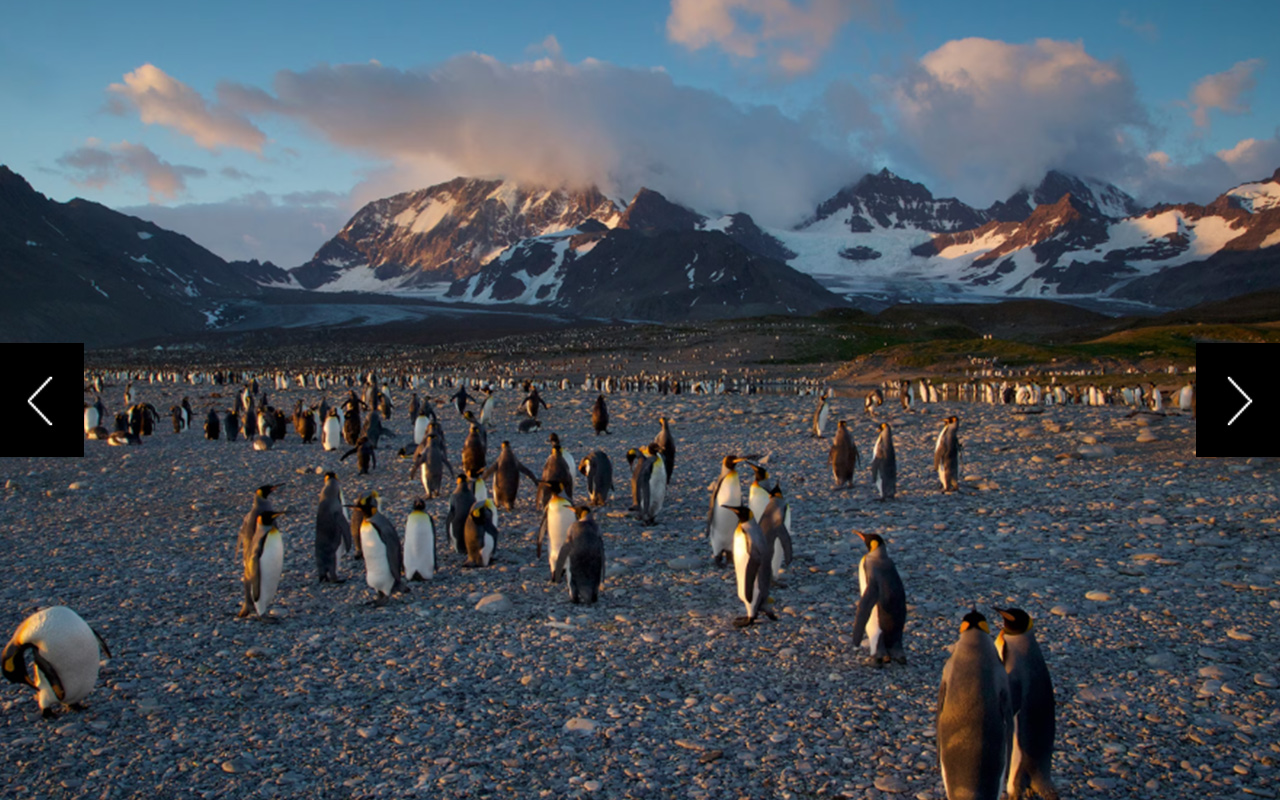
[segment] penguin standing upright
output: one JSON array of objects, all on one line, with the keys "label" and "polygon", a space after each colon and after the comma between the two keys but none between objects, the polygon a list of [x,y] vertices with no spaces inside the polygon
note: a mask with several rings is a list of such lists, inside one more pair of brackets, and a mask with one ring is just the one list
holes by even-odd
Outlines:
[{"label": "penguin standing upright", "polygon": [[750,507],[742,504],[728,508],[735,514],[737,522],[733,535],[733,557],[738,595],[746,610],[746,616],[734,618],[733,625],[740,628],[751,626],[762,612],[772,620],[777,620],[776,615],[766,606],[772,581],[771,567],[772,552],[767,539],[751,514]]},{"label": "penguin standing upright", "polygon": [[958,440],[958,417],[952,416],[946,419],[936,441],[933,464],[941,484],[941,489],[945,494],[959,490],[960,455],[960,444]]},{"label": "penguin standing upright", "polygon": [[748,488],[748,505],[752,511],[753,518],[760,522],[763,518],[763,514],[770,500],[770,493],[766,486],[768,475],[767,469],[763,465],[749,464],[754,472],[754,478]]},{"label": "penguin standing upright", "polygon": [[216,441],[221,438],[221,421],[217,412],[211,408],[207,413],[204,429],[207,440]]},{"label": "penguin standing upright", "polygon": [[741,505],[741,487],[737,472],[737,465],[748,460],[734,455],[723,456],[720,474],[711,487],[709,510],[706,525],[706,534],[716,566],[725,566],[724,557],[733,555],[735,529],[738,525],[736,507]]},{"label": "penguin standing upright", "polygon": [[867,647],[872,663],[878,666],[893,660],[905,665],[906,659],[902,643],[907,611],[904,586],[894,564],[888,555],[882,538],[876,534],[866,534],[856,531],[868,550],[859,563],[859,597],[852,639],[855,647],[861,643],[864,633],[868,639]]},{"label": "penguin standing upright", "polygon": [[553,566],[553,573],[565,574],[571,602],[575,604],[582,602],[593,604],[597,602],[600,588],[605,572],[605,555],[603,538],[588,506],[578,506],[573,508],[576,520],[569,529],[566,542],[560,551],[557,562]]},{"label": "penguin standing upright", "polygon": [[989,627],[984,616],[974,610],[962,620],[959,639],[943,669],[936,712],[936,730],[940,768],[947,797],[953,799],[998,800],[1005,781],[1013,727],[1013,707],[1007,674],[989,634]]},{"label": "penguin standing upright", "polygon": [[324,474],[324,480],[317,508],[315,539],[315,555],[318,582],[342,583],[337,574],[336,568],[338,552],[344,548],[345,541],[350,537],[349,527],[350,523],[344,514],[340,486],[336,473],[329,471]]},{"label": "penguin standing upright", "polygon": [[472,422],[463,446],[461,456],[461,464],[464,472],[471,473],[483,471],[487,462],[486,445],[480,428],[476,423]]},{"label": "penguin standing upright", "polygon": [[544,464],[538,488],[538,509],[544,508],[550,496],[550,483],[559,482],[564,488],[566,496],[572,499],[573,487],[572,470],[563,452],[558,436],[553,432],[549,440],[552,445],[552,450]]},{"label": "penguin standing upright", "polygon": [[829,461],[836,489],[852,486],[853,476],[860,459],[857,447],[848,428],[845,420],[840,420],[829,450]]},{"label": "penguin standing upright", "polygon": [[551,481],[547,487],[550,493],[547,504],[544,508],[536,542],[536,554],[539,559],[542,555],[542,542],[547,539],[550,575],[549,582],[558,582],[563,577],[557,570],[560,553],[567,539],[569,529],[574,524],[576,517],[572,504],[563,494],[563,485],[558,481]]},{"label": "penguin standing upright", "polygon": [[454,471],[447,458],[441,438],[432,433],[427,436],[415,451],[411,473],[418,473],[428,498],[433,499],[440,495],[444,476]]},{"label": "penguin standing upright", "polygon": [[665,505],[667,482],[663,457],[656,442],[640,448],[640,456],[644,458],[634,475],[637,488],[637,515],[644,524],[655,524],[657,516]]},{"label": "penguin standing upright", "polygon": [[811,426],[813,437],[821,439],[825,437],[825,428],[828,422],[830,414],[830,407],[829,398],[830,390],[823,392],[813,413]]},{"label": "penguin standing upright", "polygon": [[233,409],[229,409],[224,418],[224,429],[227,442],[235,442],[239,433],[240,423],[237,412]]},{"label": "penguin standing upright", "polygon": [[[361,501],[367,498],[359,498],[355,504],[343,507],[351,509],[349,531],[346,543],[353,553],[353,558],[358,560],[363,559],[363,539],[361,532],[367,516],[361,506]],[[381,498],[378,490],[372,490],[367,497],[372,503],[372,507],[376,513],[381,507]]]},{"label": "penguin standing upright", "polygon": [[594,431],[597,436],[603,433],[608,434],[609,416],[603,393],[599,394],[593,405],[591,411],[592,423]]},{"label": "penguin standing upright", "polygon": [[514,510],[518,492],[521,474],[537,484],[538,478],[518,460],[508,441],[502,441],[499,456],[487,471],[493,482],[493,495],[497,506],[507,510]]},{"label": "penguin standing upright", "polygon": [[283,539],[274,520],[286,512],[264,511],[259,514],[257,529],[245,555],[243,580],[246,601],[251,603],[257,618],[264,619],[276,594],[283,569]]},{"label": "penguin standing upright", "polygon": [[494,392],[492,386],[487,386],[483,388],[484,393],[484,397],[481,403],[481,410],[478,418],[481,426],[492,425],[493,421],[494,407]]},{"label": "penguin standing upright", "polygon": [[[53,716],[55,708],[63,704],[77,709],[96,684],[100,663],[99,644],[109,659],[112,655],[103,638],[73,610],[64,605],[40,609],[23,620],[0,655],[3,676],[12,683],[21,683],[37,690],[37,702],[45,719]],[[28,652],[32,653],[33,667],[29,674],[26,657]]]},{"label": "penguin standing upright", "polygon": [[269,484],[258,487],[255,491],[251,507],[242,520],[242,524],[238,533],[236,552],[236,557],[240,558],[246,551],[254,537],[258,526],[258,517],[262,512],[274,510],[269,498],[274,491],[280,488],[284,484]]},{"label": "penguin standing upright", "polygon": [[771,565],[771,572],[774,585],[784,587],[777,577],[783,569],[792,563],[793,549],[791,531],[791,511],[789,503],[784,498],[780,482],[769,491],[769,500],[758,519],[761,529],[774,553]]},{"label": "penguin standing upright", "polygon": [[671,480],[675,464],[676,448],[675,440],[670,428],[670,419],[664,416],[659,419],[661,428],[654,441],[657,445],[663,457],[667,483]]},{"label": "penguin standing upright", "polygon": [[1016,710],[1013,722],[1012,746],[1007,782],[1007,800],[1019,800],[1032,791],[1044,800],[1057,800],[1058,795],[1051,779],[1051,771],[1055,732],[1055,701],[1052,681],[1041,650],[1031,630],[1033,622],[1026,612],[1018,608],[996,610],[1004,618],[1004,625],[995,643],[1008,677],[1013,706]]},{"label": "penguin standing upright", "polygon": [[578,472],[586,478],[589,502],[594,506],[602,506],[608,504],[613,488],[613,470],[611,461],[606,453],[602,450],[595,450],[588,456],[580,461],[578,465]]},{"label": "penguin standing upright", "polygon": [[359,470],[359,474],[367,474],[371,468],[376,468],[376,449],[368,437],[362,435],[357,441],[355,446],[341,457],[339,461],[344,461],[349,455],[357,454],[357,463]]},{"label": "penguin standing upright", "polygon": [[431,517],[425,510],[425,498],[414,499],[413,508],[406,522],[404,546],[404,570],[406,578],[410,580],[425,580],[433,578],[436,570],[435,547],[435,526]]},{"label": "penguin standing upright", "polygon": [[895,497],[897,471],[896,458],[890,425],[886,422],[880,424],[878,437],[875,443],[871,467],[872,481],[881,500],[891,499]]},{"label": "penguin standing upright", "polygon": [[329,409],[322,428],[321,437],[322,448],[329,451],[335,451],[341,446],[342,426],[337,409]]},{"label": "penguin standing upright", "polygon": [[377,592],[373,605],[383,606],[392,593],[409,592],[402,579],[404,564],[402,544],[392,522],[378,510],[376,498],[371,494],[358,501],[355,505],[361,512],[360,540],[366,571],[366,584]]},{"label": "penguin standing upright", "polygon": [[486,567],[491,564],[496,548],[498,533],[494,520],[495,508],[492,499],[476,503],[465,519],[465,545],[468,558],[463,567]]},{"label": "penguin standing upright", "polygon": [[414,418],[413,441],[415,445],[419,445],[424,441],[430,420],[425,414],[419,414]]}]

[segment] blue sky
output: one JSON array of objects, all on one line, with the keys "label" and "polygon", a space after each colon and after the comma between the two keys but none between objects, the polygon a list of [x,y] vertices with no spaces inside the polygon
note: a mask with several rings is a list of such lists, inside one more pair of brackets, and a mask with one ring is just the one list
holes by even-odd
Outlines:
[{"label": "blue sky", "polygon": [[207,9],[173,2],[23,4],[6,10],[0,33],[0,159],[56,200],[83,196],[181,230],[225,257],[268,257],[288,267],[302,262],[365,201],[465,173],[541,182],[593,182],[622,197],[647,184],[703,211],[748,211],[770,224],[788,224],[840,186],[883,166],[973,204],[985,205],[1057,168],[1110,179],[1145,200],[1207,200],[1234,183],[1267,175],[1280,165],[1280,65],[1271,63],[1280,2],[1246,2],[1224,9],[1199,2],[1030,4],[827,0],[681,0],[620,4],[575,2],[314,2],[305,3],[221,3]]}]

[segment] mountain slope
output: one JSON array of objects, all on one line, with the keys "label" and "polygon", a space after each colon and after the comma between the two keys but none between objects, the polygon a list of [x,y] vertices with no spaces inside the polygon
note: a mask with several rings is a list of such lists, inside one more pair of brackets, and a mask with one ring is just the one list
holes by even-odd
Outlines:
[{"label": "mountain slope", "polygon": [[82,199],[58,204],[35,191],[21,176],[0,165],[0,284],[6,287],[0,299],[0,336],[9,341],[85,342],[89,346],[101,346],[144,338],[203,330],[217,314],[226,298],[256,296],[263,290],[242,272],[186,237]]}]

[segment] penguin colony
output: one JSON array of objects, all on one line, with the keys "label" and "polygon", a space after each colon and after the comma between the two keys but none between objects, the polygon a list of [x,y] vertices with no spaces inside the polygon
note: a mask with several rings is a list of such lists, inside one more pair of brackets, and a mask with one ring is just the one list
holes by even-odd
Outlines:
[{"label": "penguin colony", "polygon": [[[452,473],[456,487],[449,497],[444,536],[469,567],[489,567],[499,551],[498,508],[514,509],[522,476],[535,488],[544,514],[536,539],[539,559],[546,540],[548,581],[565,583],[572,603],[596,603],[604,577],[605,545],[593,508],[609,505],[613,471],[608,452],[598,449],[575,464],[554,432],[540,479],[520,463],[507,440],[491,463],[486,438],[494,412],[494,386],[483,386],[479,401],[462,386],[450,398],[468,426],[460,473],[452,470],[435,410],[415,394],[410,409],[413,453],[402,447],[401,458],[413,460],[408,480],[421,480],[427,498],[414,500],[402,540],[375,492],[348,504],[342,497],[337,472],[326,472],[318,500],[315,529],[316,580],[339,584],[338,565],[354,553],[363,557],[366,581],[378,606],[409,590],[405,580],[431,580],[438,571],[436,528],[425,501],[440,496],[443,479]],[[1053,683],[1025,611],[995,608],[1005,625],[993,644],[986,618],[975,609],[961,620],[959,642],[943,670],[937,707],[938,756],[948,797],[1057,796],[1051,776],[1054,729]],[[714,563],[733,566],[737,595],[746,613],[733,619],[734,627],[747,628],[763,616],[774,619],[769,593],[792,558],[791,512],[778,481],[770,488],[766,457],[730,454],[722,457],[720,475],[711,488],[706,534]],[[84,698],[96,679],[99,638],[69,609],[54,607],[25,620],[4,652],[4,676],[38,689],[39,707],[48,714],[57,700],[71,706]],[[906,590],[880,535],[857,532],[868,552],[859,563],[854,643],[866,643],[871,664],[905,663]],[[254,489],[236,545],[244,566],[242,615],[267,620],[284,572],[286,539],[279,526],[291,512],[274,508],[280,483]],[[377,439],[389,434],[380,424],[393,413],[386,386],[358,397],[353,387],[340,407],[328,407],[328,398],[305,410],[299,400],[294,410],[295,429],[304,444],[319,430],[324,449],[339,450],[325,439],[342,437],[360,457],[360,475],[376,467]],[[632,514],[647,524],[658,524],[677,455],[669,420],[663,417],[653,441],[626,451],[632,470]],[[253,418],[253,436],[283,440],[283,415],[247,386],[221,424],[231,440],[232,431],[250,432],[232,421]],[[948,417],[937,434],[933,467],[943,493],[959,491],[961,449],[958,417]],[[881,501],[895,499],[898,471],[888,422],[879,424],[870,467],[872,486]],[[849,487],[860,462],[847,421],[840,420],[829,449],[836,487]],[[938,401],[937,387],[896,387],[905,407]],[[528,421],[551,408],[528,383],[518,408]],[[831,392],[825,391],[811,421],[811,433],[821,435],[831,412]],[[100,398],[85,408],[85,434],[92,435],[106,415]],[[609,433],[603,390],[591,411],[594,434]],[[187,401],[173,409],[176,435],[189,429],[191,412]],[[219,439],[219,414],[211,407],[204,427],[209,440]],[[756,475],[744,502],[738,467],[749,466]],[[581,476],[580,502],[573,500],[573,465]],[[483,405],[479,418],[465,406],[469,400]],[[868,396],[866,408],[873,415],[882,403]],[[27,672],[25,654],[32,653],[35,665]]]}]

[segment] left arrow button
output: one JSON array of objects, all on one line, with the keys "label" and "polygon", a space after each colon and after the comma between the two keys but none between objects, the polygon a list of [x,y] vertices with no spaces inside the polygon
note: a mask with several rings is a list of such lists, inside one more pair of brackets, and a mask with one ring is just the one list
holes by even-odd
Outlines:
[{"label": "left arrow button", "polygon": [[28,405],[45,421],[46,425],[52,426],[52,422],[48,418],[35,404],[35,399],[48,385],[52,379],[50,375],[27,400]]}]

